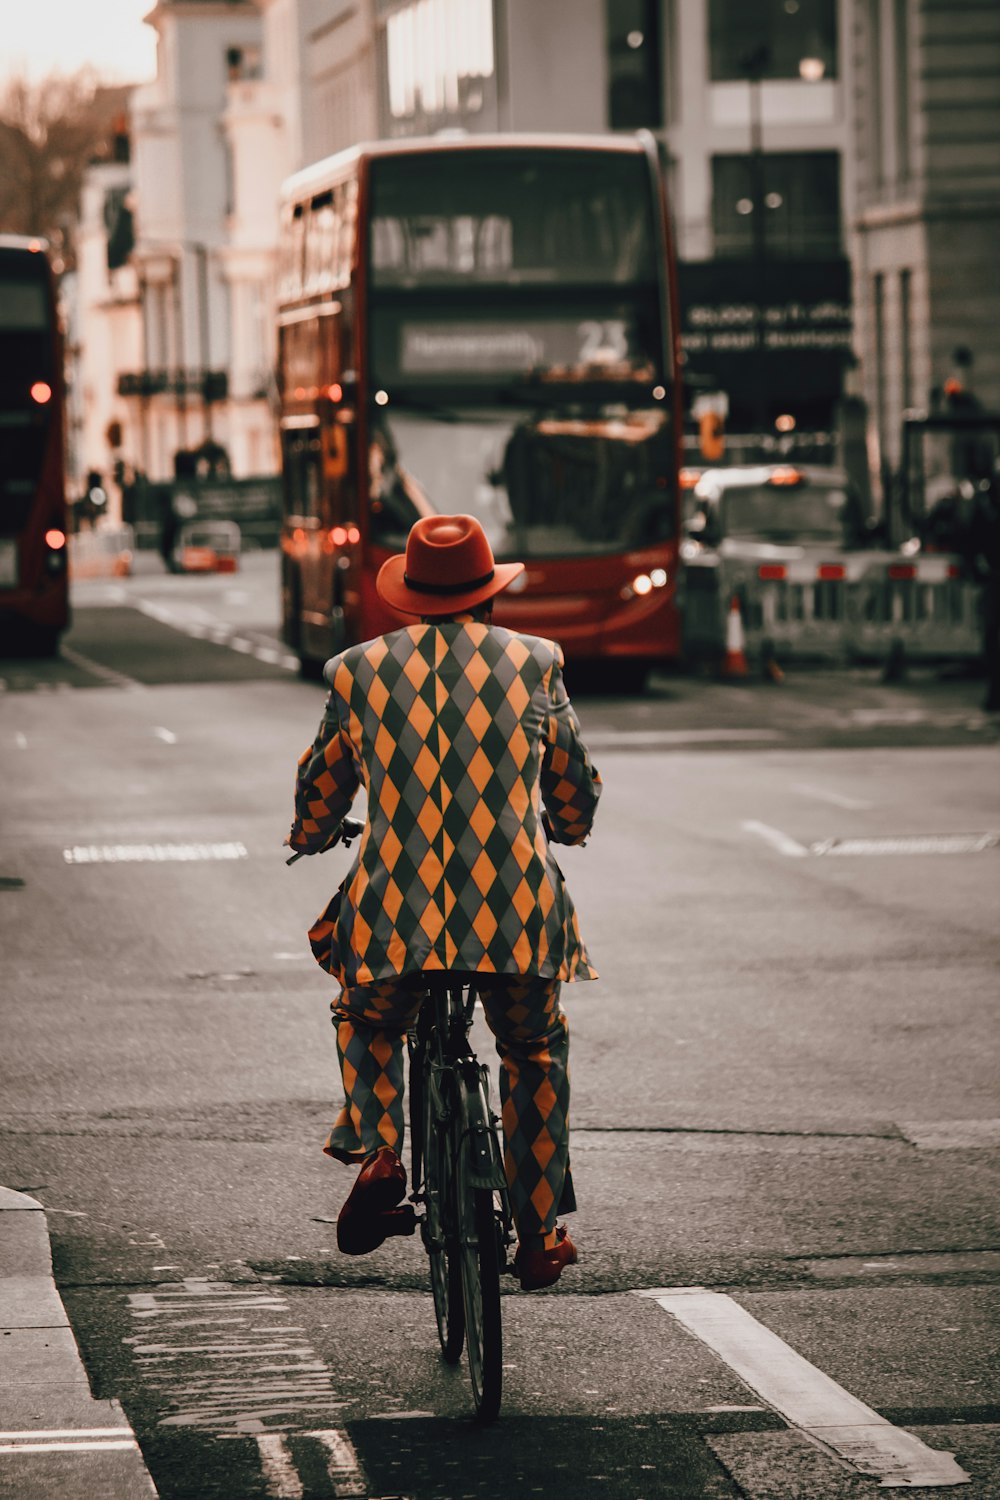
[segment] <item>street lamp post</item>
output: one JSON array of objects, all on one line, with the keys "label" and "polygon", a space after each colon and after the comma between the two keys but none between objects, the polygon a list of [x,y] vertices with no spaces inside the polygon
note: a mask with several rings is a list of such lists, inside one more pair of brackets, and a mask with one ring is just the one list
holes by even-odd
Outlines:
[{"label": "street lamp post", "polygon": [[765,217],[765,194],[761,87],[770,59],[770,48],[762,43],[742,59],[742,66],[749,85],[751,212],[751,238],[755,288],[754,351],[755,374],[754,389],[755,423],[759,447],[763,445],[763,437],[768,426],[769,394],[765,320],[767,251]]}]

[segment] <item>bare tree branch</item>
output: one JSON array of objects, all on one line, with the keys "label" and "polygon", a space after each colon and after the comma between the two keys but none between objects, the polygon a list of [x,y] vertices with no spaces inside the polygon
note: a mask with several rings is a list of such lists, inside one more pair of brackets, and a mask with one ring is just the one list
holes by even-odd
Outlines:
[{"label": "bare tree branch", "polygon": [[45,236],[61,249],[66,260],[72,256],[72,230],[77,218],[81,183],[88,164],[109,156],[111,139],[126,105],[128,89],[101,88],[90,69],[69,75],[55,74],[36,83],[15,75],[0,93],[0,232]]}]

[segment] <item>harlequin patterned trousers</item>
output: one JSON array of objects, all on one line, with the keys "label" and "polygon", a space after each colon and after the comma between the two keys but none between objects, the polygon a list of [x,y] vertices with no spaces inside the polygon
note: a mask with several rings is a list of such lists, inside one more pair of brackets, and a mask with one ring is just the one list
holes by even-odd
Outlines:
[{"label": "harlequin patterned trousers", "polygon": [[[528,1249],[554,1245],[556,1216],[576,1208],[569,1168],[568,1135],[569,1080],[567,1019],[559,1004],[560,981],[529,976],[483,976],[477,981],[487,1022],[493,1032],[501,1062],[500,1084],[506,1172],[519,1240]],[[422,1002],[411,978],[343,990],[331,1006],[346,1100],[323,1149],[344,1162],[359,1162],[383,1144],[402,1151],[405,1035]]]}]

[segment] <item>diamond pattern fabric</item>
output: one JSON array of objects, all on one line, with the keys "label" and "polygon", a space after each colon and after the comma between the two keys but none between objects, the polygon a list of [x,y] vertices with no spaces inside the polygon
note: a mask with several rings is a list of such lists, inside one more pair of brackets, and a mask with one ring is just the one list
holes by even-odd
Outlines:
[{"label": "diamond pattern fabric", "polygon": [[[500,1089],[506,1172],[519,1242],[533,1248],[553,1242],[557,1215],[575,1211],[576,1203],[569,1167],[569,1037],[558,980],[498,975],[477,982],[486,1019],[493,1032],[501,1061]],[[404,1033],[413,1023],[423,997],[418,978],[343,990],[331,1006],[346,1100],[323,1146],[327,1154],[345,1163],[359,1163],[384,1144],[402,1153],[404,1138]]]},{"label": "diamond pattern fabric", "polygon": [[454,621],[416,624],[347,650],[325,667],[330,693],[316,740],[299,761],[290,845],[311,854],[328,845],[362,784],[368,795],[368,819],[350,872],[309,935],[317,962],[349,989],[419,971],[452,969],[575,980],[595,977],[580,935],[577,917],[549,842],[579,844],[589,833],[601,788],[562,680],[562,653],[555,643],[462,618]]}]

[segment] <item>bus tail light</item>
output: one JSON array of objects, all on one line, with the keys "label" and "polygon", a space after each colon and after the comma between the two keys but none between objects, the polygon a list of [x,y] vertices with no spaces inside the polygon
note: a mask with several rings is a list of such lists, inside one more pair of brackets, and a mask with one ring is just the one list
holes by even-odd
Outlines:
[{"label": "bus tail light", "polygon": [[35,381],[30,388],[30,395],[33,401],[40,405],[45,405],[51,400],[53,392],[51,386],[47,383],[43,381]]},{"label": "bus tail light", "polygon": [[783,564],[763,564],[758,567],[758,576],[761,581],[784,581],[787,576],[787,567]]},{"label": "bus tail light", "polygon": [[833,564],[821,564],[817,569],[817,579],[820,581],[842,581],[846,576],[846,569],[843,565]]},{"label": "bus tail light", "polygon": [[356,525],[344,526],[339,525],[332,528],[328,534],[328,542],[330,547],[342,547],[348,544],[357,544],[360,540],[360,530]]},{"label": "bus tail light", "polygon": [[668,581],[668,575],[666,570],[662,568],[654,568],[648,573],[642,573],[636,576],[620,590],[620,597],[626,600],[635,597],[643,597],[666,585]]},{"label": "bus tail light", "polygon": [[896,564],[888,566],[887,575],[890,580],[895,581],[907,581],[915,579],[917,575],[917,569],[915,564]]},{"label": "bus tail light", "polygon": [[45,532],[44,539],[46,545],[45,564],[48,573],[54,576],[61,574],[65,569],[67,561],[67,539],[66,534],[60,527],[51,527]]}]

